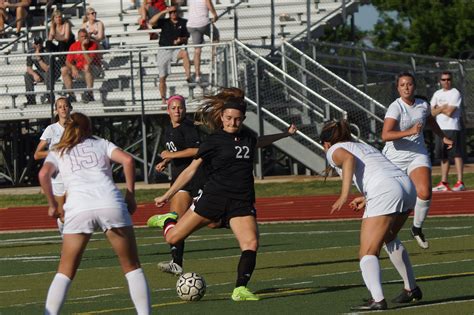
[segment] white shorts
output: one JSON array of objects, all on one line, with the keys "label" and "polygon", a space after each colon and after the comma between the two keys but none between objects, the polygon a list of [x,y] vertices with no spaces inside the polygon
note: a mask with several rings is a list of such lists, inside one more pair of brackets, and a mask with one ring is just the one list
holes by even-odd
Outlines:
[{"label": "white shorts", "polygon": [[414,169],[421,167],[426,167],[431,169],[431,162],[429,156],[425,154],[419,153],[413,153],[408,156],[402,159],[394,158],[393,159],[387,156],[388,159],[394,164],[407,174],[409,175]]},{"label": "white shorts", "polygon": [[382,184],[379,182],[371,187],[369,186],[366,195],[366,207],[363,218],[379,216],[405,212],[414,208],[416,201],[417,194],[416,193],[416,188],[408,176],[401,176],[399,177],[385,179]]},{"label": "white shorts", "polygon": [[182,49],[178,48],[179,49],[174,49],[160,50],[157,56],[158,60],[157,65],[159,73],[159,77],[161,78],[166,77],[169,75],[170,71],[170,67],[171,63],[176,63],[178,60],[178,55]]},{"label": "white shorts", "polygon": [[55,196],[63,197],[66,193],[64,185],[62,182],[52,182],[52,187],[54,197]]},{"label": "white shorts", "polygon": [[97,209],[78,212],[69,215],[66,211],[65,216],[65,220],[63,230],[63,234],[77,234],[81,233],[90,234],[99,229],[99,228],[104,232],[112,228],[119,228],[133,225],[131,217],[128,211],[117,208],[112,208],[110,209]]}]

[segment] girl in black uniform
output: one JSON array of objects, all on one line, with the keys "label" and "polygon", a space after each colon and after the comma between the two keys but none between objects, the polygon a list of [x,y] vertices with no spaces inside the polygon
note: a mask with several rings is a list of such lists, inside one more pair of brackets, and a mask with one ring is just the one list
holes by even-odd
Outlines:
[{"label": "girl in black uniform", "polygon": [[294,125],[290,126],[287,132],[257,138],[242,128],[242,124],[245,118],[246,107],[243,90],[235,88],[224,88],[217,95],[204,97],[205,104],[201,110],[202,122],[214,131],[201,145],[192,163],[182,172],[168,191],[162,196],[155,198],[156,206],[161,207],[192,179],[201,164],[205,164],[208,177],[202,195],[195,204],[195,211],[189,211],[176,223],[178,215],[172,212],[167,214],[161,215],[156,219],[157,225],[163,228],[166,241],[170,244],[176,244],[183,240],[194,231],[214,221],[228,222],[238,242],[242,252],[238,266],[236,286],[232,294],[232,300],[237,301],[258,300],[258,297],[246,288],[256,264],[256,253],[258,246],[258,231],[256,218],[253,170],[254,153],[256,148],[266,146],[278,140],[296,133],[297,129]]},{"label": "girl in black uniform", "polygon": [[[193,122],[186,118],[186,106],[184,97],[180,95],[174,95],[168,99],[167,104],[168,106],[167,111],[170,118],[170,124],[165,130],[166,150],[160,153],[162,161],[157,164],[155,168],[156,172],[163,172],[167,166],[171,161],[171,186],[180,173],[193,161],[193,157],[197,154],[200,143],[198,132]],[[178,217],[182,217],[192,204],[193,198],[201,187],[199,182],[200,178],[197,177],[179,189],[170,201],[170,207],[172,211],[177,213]],[[161,262],[157,265],[161,271],[178,275],[182,274],[184,244],[184,240],[170,245],[171,249],[172,260],[168,262]],[[149,227],[155,227],[156,216],[151,216],[147,223]]]}]

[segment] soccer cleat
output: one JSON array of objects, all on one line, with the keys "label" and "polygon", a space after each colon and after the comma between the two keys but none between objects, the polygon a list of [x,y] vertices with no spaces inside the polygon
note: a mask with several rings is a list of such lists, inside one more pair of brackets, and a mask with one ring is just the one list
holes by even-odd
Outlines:
[{"label": "soccer cleat", "polygon": [[234,288],[231,298],[235,301],[258,301],[260,298],[256,295],[251,292],[250,292],[248,288],[244,286],[242,286]]},{"label": "soccer cleat", "polygon": [[363,304],[359,306],[355,306],[351,307],[351,310],[354,311],[363,311],[382,310],[386,310],[387,308],[387,304],[384,298],[381,302],[376,302],[372,299],[370,299],[370,300]]},{"label": "soccer cleat", "polygon": [[429,248],[429,244],[426,240],[421,228],[417,228],[413,226],[412,225],[411,231],[412,237],[416,240],[418,244],[421,248],[425,249]]},{"label": "soccer cleat", "polygon": [[149,218],[147,222],[147,226],[150,227],[155,227],[162,228],[166,225],[165,224],[168,219],[176,221],[178,218],[178,214],[175,212],[170,212],[168,213],[159,215],[155,215]]},{"label": "soccer cleat", "polygon": [[161,262],[157,265],[159,269],[163,272],[169,273],[174,275],[179,276],[183,273],[183,268],[179,265],[173,262],[173,260],[172,260],[168,262]]},{"label": "soccer cleat", "polygon": [[409,303],[418,301],[422,299],[422,293],[421,288],[417,287],[412,290],[408,291],[404,289],[398,296],[393,299],[392,300],[393,303]]},{"label": "soccer cleat", "polygon": [[452,191],[464,191],[466,190],[465,186],[463,182],[458,180],[454,186],[453,185]]},{"label": "soccer cleat", "polygon": [[433,187],[432,190],[434,192],[440,192],[451,191],[451,190],[448,183],[441,181],[440,181],[437,186]]}]

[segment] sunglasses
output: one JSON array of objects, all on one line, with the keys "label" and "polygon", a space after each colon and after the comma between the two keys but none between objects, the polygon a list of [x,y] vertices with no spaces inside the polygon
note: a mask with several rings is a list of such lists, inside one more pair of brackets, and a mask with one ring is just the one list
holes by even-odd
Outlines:
[{"label": "sunglasses", "polygon": [[451,78],[442,78],[439,80],[444,81],[451,81]]},{"label": "sunglasses", "polygon": [[170,14],[175,13],[177,13],[177,11],[175,10],[173,11],[169,11]]},{"label": "sunglasses", "polygon": [[89,14],[94,15],[98,14],[95,12],[90,12]]}]

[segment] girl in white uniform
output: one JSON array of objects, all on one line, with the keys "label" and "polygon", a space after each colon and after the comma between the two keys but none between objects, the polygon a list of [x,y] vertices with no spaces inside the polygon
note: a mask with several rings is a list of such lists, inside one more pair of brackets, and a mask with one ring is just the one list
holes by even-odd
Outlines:
[{"label": "girl in white uniform", "polygon": [[434,118],[431,116],[430,107],[426,101],[414,97],[415,86],[415,78],[409,73],[401,73],[397,79],[397,87],[400,98],[396,99],[389,107],[385,116],[384,124],[382,132],[382,138],[386,143],[383,152],[388,159],[409,175],[415,186],[417,191],[417,198],[414,213],[414,219],[411,232],[420,247],[427,249],[429,245],[422,232],[422,225],[425,220],[428,213],[431,201],[431,162],[425,144],[423,134],[423,129],[426,123],[429,123],[434,133],[443,139],[443,143],[451,147],[453,142],[445,136]]},{"label": "girl in white uniform", "polygon": [[401,294],[391,301],[398,303],[405,303],[421,299],[422,295],[421,290],[417,287],[411,264],[407,252],[397,236],[415,203],[416,199],[416,190],[408,176],[393,164],[383,155],[379,151],[367,144],[352,142],[348,122],[343,120],[339,122],[329,122],[323,128],[320,137],[321,142],[326,152],[328,163],[342,176],[342,189],[339,199],[333,204],[331,213],[338,211],[347,202],[352,181],[364,196],[356,198],[350,203],[350,207],[357,212],[365,207],[361,227],[359,257],[363,279],[372,297],[366,304],[351,308],[358,311],[387,309],[387,304],[383,294],[381,280],[381,271],[378,259],[381,247],[385,243],[385,248],[392,262],[403,279],[404,289]]},{"label": "girl in white uniform", "polygon": [[[66,97],[59,97],[55,103],[55,108],[57,115],[57,122],[48,126],[41,135],[39,143],[34,154],[34,159],[37,160],[44,159],[48,154],[48,148],[51,148],[59,142],[64,131],[64,127],[66,123],[70,118],[70,115],[73,108],[69,101]],[[56,173],[51,179],[54,198],[55,198],[58,205],[58,212],[57,221],[59,230],[61,234],[64,220],[64,215],[63,206],[65,202],[66,194],[63,183],[62,178],[60,173]]]},{"label": "girl in white uniform", "polygon": [[[60,142],[50,151],[39,174],[40,183],[48,199],[49,206],[48,215],[57,217],[58,207],[52,192],[51,179],[57,170],[61,173],[68,196],[67,200],[64,206],[65,217],[61,255],[58,271],[53,280],[48,292],[45,309],[45,314],[58,314],[66,298],[67,291],[80,263],[81,257],[92,234],[97,229],[101,229],[105,233],[118,257],[123,271],[128,282],[130,294],[138,314],[151,314],[149,290],[145,276],[140,266],[132,222],[130,215],[137,209],[134,196],[135,172],[133,158],[105,139],[93,139],[91,123],[88,117],[80,113],[73,113],[66,127]],[[126,190],[125,201],[112,179],[111,161],[122,164],[126,182]]]}]

